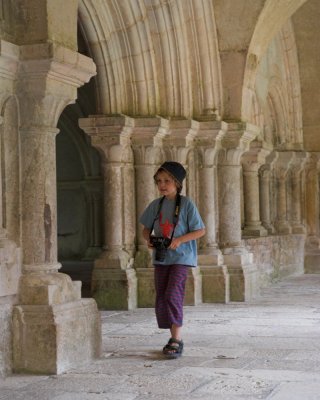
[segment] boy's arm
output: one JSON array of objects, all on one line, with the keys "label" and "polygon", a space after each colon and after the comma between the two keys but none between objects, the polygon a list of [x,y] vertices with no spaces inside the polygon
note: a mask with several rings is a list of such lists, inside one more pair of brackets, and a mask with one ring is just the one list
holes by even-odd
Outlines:
[{"label": "boy's arm", "polygon": [[192,240],[195,240],[205,235],[205,230],[204,228],[202,229],[196,230],[188,233],[179,237],[173,238],[173,239],[170,246],[169,247],[170,249],[174,249],[178,248],[181,244]]},{"label": "boy's arm", "polygon": [[143,233],[142,231],[144,239],[149,242],[150,233],[150,229],[147,229],[145,226],[143,229]]},{"label": "boy's arm", "polygon": [[153,248],[153,247],[150,242],[150,233],[151,233],[150,229],[149,229],[145,227],[144,227],[142,232],[143,234],[143,236],[146,241],[149,248]]}]

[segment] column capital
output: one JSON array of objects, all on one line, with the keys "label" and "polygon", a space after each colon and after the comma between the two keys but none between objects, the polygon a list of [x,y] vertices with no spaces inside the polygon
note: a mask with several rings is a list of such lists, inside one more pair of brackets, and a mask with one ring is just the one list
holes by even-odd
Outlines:
[{"label": "column capital", "polygon": [[91,142],[94,147],[98,149],[102,157],[102,159],[105,163],[114,162],[133,162],[133,156],[131,146],[131,138],[133,130],[133,126],[132,119],[122,114],[120,115],[97,115],[86,118],[79,118],[79,124],[80,128],[91,137]]},{"label": "column capital", "polygon": [[306,155],[306,161],[305,166],[307,170],[310,169],[320,169],[320,153],[318,152],[307,152]]},{"label": "column capital", "polygon": [[305,152],[294,152],[292,161],[291,166],[291,171],[294,176],[296,176],[300,174],[304,168],[307,161],[307,153]]},{"label": "column capital", "polygon": [[278,179],[285,179],[286,176],[291,166],[294,159],[294,152],[290,151],[285,151],[283,152],[278,152],[278,156],[274,164],[275,169],[274,167],[275,174]]},{"label": "column capital", "polygon": [[14,86],[19,63],[19,46],[13,44],[0,39],[0,84],[1,88],[0,99],[0,109],[2,109],[3,105],[9,96],[13,94],[14,90]]},{"label": "column capital", "polygon": [[154,146],[159,148],[163,150],[163,159],[173,159],[178,160],[183,163],[186,163],[187,153],[188,155],[188,150],[186,147],[186,140],[189,130],[191,126],[191,120],[182,117],[170,118],[164,118],[160,117],[160,125],[157,133],[154,139]]},{"label": "column capital", "polygon": [[240,122],[226,122],[222,121],[222,129],[224,132],[221,142],[221,148],[219,154],[219,163],[225,165],[240,165],[240,160],[243,153],[249,150],[250,143],[258,136],[260,132],[260,128],[252,124]]},{"label": "column capital", "polygon": [[222,138],[226,131],[222,130],[221,121],[217,121],[214,119],[212,120],[207,120],[203,121],[193,120],[191,122],[191,127],[187,136],[187,146],[190,147],[196,148],[202,157],[202,162],[204,167],[212,166],[216,164],[216,160]]},{"label": "column capital", "polygon": [[16,77],[16,74],[18,69],[20,52],[19,51],[19,46],[3,40],[0,40],[0,78],[9,80],[13,81]]},{"label": "column capital", "polygon": [[243,154],[241,161],[244,172],[254,171],[258,172],[259,168],[266,163],[266,158],[270,155],[271,151],[271,147],[265,142],[255,140],[251,142],[249,150]]},{"label": "column capital", "polygon": [[17,74],[17,92],[19,100],[21,112],[21,124],[23,127],[36,126],[56,126],[61,113],[67,105],[74,102],[77,97],[77,88],[90,80],[90,78],[96,74],[96,69],[95,65],[91,59],[72,50],[50,43],[44,43],[42,44],[24,45],[20,47],[20,59]]}]

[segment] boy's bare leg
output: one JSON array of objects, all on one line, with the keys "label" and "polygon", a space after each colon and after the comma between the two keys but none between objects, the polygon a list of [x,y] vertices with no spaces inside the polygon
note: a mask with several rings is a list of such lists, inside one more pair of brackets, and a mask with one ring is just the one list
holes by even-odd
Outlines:
[{"label": "boy's bare leg", "polygon": [[182,328],[183,327],[179,326],[176,325],[174,323],[170,329],[171,333],[171,337],[177,340],[181,340],[181,332]]}]

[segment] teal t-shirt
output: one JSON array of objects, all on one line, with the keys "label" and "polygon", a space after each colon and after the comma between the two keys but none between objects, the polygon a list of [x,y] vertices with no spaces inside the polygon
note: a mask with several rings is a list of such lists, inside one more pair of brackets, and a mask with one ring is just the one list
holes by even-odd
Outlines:
[{"label": "teal t-shirt", "polygon": [[[179,237],[187,233],[204,228],[204,224],[197,208],[190,198],[181,195],[181,203],[178,221],[174,231],[174,237]],[[186,243],[182,243],[177,249],[167,249],[166,255],[163,262],[155,261],[155,250],[153,250],[153,264],[165,265],[180,264],[191,266],[197,266],[197,247],[196,240],[192,240]],[[166,237],[170,238],[174,227],[173,222],[176,201],[164,198],[158,219],[154,222],[153,235],[158,236]],[[148,229],[152,228],[153,221],[157,214],[161,197],[151,202],[140,217],[140,223]]]}]

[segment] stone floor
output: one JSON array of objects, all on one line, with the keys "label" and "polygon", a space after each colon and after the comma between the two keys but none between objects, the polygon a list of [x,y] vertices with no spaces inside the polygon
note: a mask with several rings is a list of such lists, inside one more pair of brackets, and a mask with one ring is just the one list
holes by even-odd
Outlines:
[{"label": "stone floor", "polygon": [[183,357],[177,360],[167,360],[163,358],[160,350],[167,340],[167,332],[157,329],[153,309],[140,309],[129,312],[102,312],[103,332],[103,357],[90,365],[75,369],[59,376],[13,376],[0,381],[0,400],[7,400],[166,400],[238,400],[242,399],[303,400],[320,399],[320,274],[290,278],[264,290],[259,299],[249,304],[233,303],[226,305],[207,304],[185,308],[185,326],[184,333],[185,351]]}]

